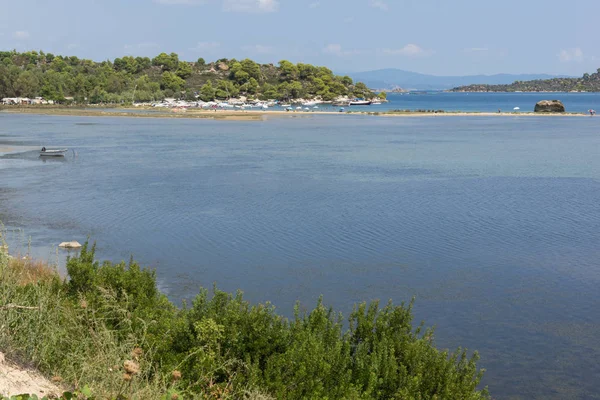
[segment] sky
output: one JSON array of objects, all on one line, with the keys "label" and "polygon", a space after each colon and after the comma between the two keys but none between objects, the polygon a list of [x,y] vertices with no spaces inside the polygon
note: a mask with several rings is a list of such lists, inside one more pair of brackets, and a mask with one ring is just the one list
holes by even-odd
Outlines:
[{"label": "sky", "polygon": [[169,0],[0,0],[0,50],[38,50],[100,61],[128,55],[153,57],[161,52],[177,52],[182,60],[194,61],[201,57],[208,61],[224,58],[250,58],[260,62],[275,63],[283,59],[326,66],[339,73],[394,68],[436,75],[461,75],[507,73],[546,73],[579,76],[586,72],[595,72],[600,66],[600,41],[597,18],[600,13],[600,1],[594,0],[499,0]]}]

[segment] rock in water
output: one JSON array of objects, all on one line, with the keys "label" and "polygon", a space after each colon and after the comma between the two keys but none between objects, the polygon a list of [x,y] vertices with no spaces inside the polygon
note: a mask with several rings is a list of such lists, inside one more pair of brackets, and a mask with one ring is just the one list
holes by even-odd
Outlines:
[{"label": "rock in water", "polygon": [[75,241],[70,241],[72,242],[63,242],[59,244],[59,247],[63,248],[72,249],[81,248],[82,246],[79,242]]},{"label": "rock in water", "polygon": [[542,100],[535,104],[534,112],[558,113],[562,113],[566,111],[563,103],[558,100]]}]

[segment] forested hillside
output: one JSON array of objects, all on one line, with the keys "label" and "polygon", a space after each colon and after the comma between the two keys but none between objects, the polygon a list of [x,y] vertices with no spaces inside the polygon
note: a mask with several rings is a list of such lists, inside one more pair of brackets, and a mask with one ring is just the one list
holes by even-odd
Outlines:
[{"label": "forested hillside", "polygon": [[39,97],[60,102],[71,101],[78,103],[112,103],[157,101],[169,97],[193,100],[198,98],[204,101],[229,98],[243,95],[250,98],[286,100],[293,98],[320,98],[326,102],[342,96],[370,98],[375,95],[362,83],[354,83],[351,78],[334,75],[328,68],[282,60],[277,64],[259,64],[251,60],[222,59],[208,63],[201,58],[194,62],[181,61],[176,53],[162,53],[154,58],[126,56],[109,61],[97,62],[72,56],[57,56],[50,53],[31,51],[22,53],[11,51],[0,53],[0,98],[11,97]]},{"label": "forested hillside", "polygon": [[580,78],[557,78],[540,80],[520,81],[515,81],[514,83],[506,85],[488,85],[480,84],[457,87],[451,90],[457,92],[514,92],[518,91],[527,92],[568,92],[575,91],[600,92],[600,68],[594,73],[590,74],[586,73]]}]

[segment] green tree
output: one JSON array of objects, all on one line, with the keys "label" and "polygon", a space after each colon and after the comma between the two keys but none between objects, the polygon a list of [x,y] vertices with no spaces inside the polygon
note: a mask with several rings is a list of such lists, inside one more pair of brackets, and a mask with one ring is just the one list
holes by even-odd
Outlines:
[{"label": "green tree", "polygon": [[292,81],[289,86],[290,94],[291,98],[300,98],[304,97],[305,93],[304,94],[304,89],[301,82],[297,81]]},{"label": "green tree", "polygon": [[281,79],[285,81],[291,81],[297,78],[298,74],[298,68],[292,63],[286,60],[281,60],[279,63],[279,70],[281,75]]},{"label": "green tree", "polygon": [[217,85],[215,94],[216,98],[223,99],[227,99],[235,97],[239,94],[239,91],[231,81],[225,80],[220,80]]},{"label": "green tree", "polygon": [[203,68],[206,64],[205,60],[203,59],[205,58],[200,57],[196,62],[196,64],[199,68]]},{"label": "green tree", "polygon": [[254,95],[258,92],[259,86],[259,84],[256,79],[255,79],[251,77],[248,81],[241,86],[240,87],[240,91],[246,94]]},{"label": "green tree", "polygon": [[147,57],[136,57],[135,59],[137,67],[136,73],[140,73],[146,70],[151,67],[152,63],[152,61]]},{"label": "green tree", "polygon": [[281,100],[288,100],[292,97],[291,95],[290,84],[287,82],[281,82],[277,87],[277,94],[276,99]]},{"label": "green tree", "polygon": [[122,58],[116,58],[113,63],[115,70],[119,72],[126,72],[132,74],[137,73],[138,67],[136,59],[130,56],[126,56]]},{"label": "green tree", "polygon": [[28,97],[32,98],[37,96],[40,88],[40,83],[36,75],[30,71],[25,71],[19,75],[15,85],[15,91],[18,96],[24,97]]},{"label": "green tree", "polygon": [[279,96],[279,94],[276,88],[272,85],[268,83],[266,83],[261,87],[260,92],[260,98],[263,100],[277,99]]},{"label": "green tree", "polygon": [[161,88],[164,90],[170,90],[174,92],[182,91],[181,90],[185,84],[185,81],[174,73],[168,71],[164,71],[161,77]]},{"label": "green tree", "polygon": [[230,79],[234,80],[237,84],[241,85],[247,82],[250,78],[250,74],[245,71],[242,64],[238,62],[234,62],[236,63],[233,63],[230,69],[229,74]]},{"label": "green tree", "polygon": [[212,101],[215,99],[215,93],[216,93],[211,81],[209,81],[201,87],[199,95],[200,99],[205,102]]},{"label": "green tree", "polygon": [[186,62],[179,62],[179,64],[176,73],[180,78],[185,79],[189,78],[192,74],[192,68],[190,64]]},{"label": "green tree", "polygon": [[179,60],[178,61],[178,57],[175,53],[171,53],[169,56],[165,52],[161,53],[152,60],[152,65],[156,66],[160,66],[164,71],[174,71],[177,69]]},{"label": "green tree", "polygon": [[242,70],[248,74],[248,75],[258,81],[260,81],[261,77],[260,65],[249,59],[245,59],[240,62]]}]

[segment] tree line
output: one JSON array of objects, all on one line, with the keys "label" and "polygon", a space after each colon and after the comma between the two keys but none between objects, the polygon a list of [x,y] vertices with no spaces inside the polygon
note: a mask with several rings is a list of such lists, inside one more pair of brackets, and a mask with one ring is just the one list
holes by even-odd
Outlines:
[{"label": "tree line", "polygon": [[275,99],[285,101],[295,98],[320,98],[327,102],[341,96],[372,99],[376,95],[363,83],[355,83],[349,76],[337,76],[328,68],[301,63],[295,64],[283,59],[277,64],[259,64],[251,60],[221,59],[208,63],[202,57],[194,62],[182,61],[176,53],[162,53],[153,58],[127,56],[99,62],[72,56],[63,56],[39,51],[18,52],[14,50],[0,52],[0,98],[11,97],[41,97],[58,102],[72,101],[82,104],[151,102],[173,97],[177,99],[210,101],[235,97],[243,95],[251,99]]}]

